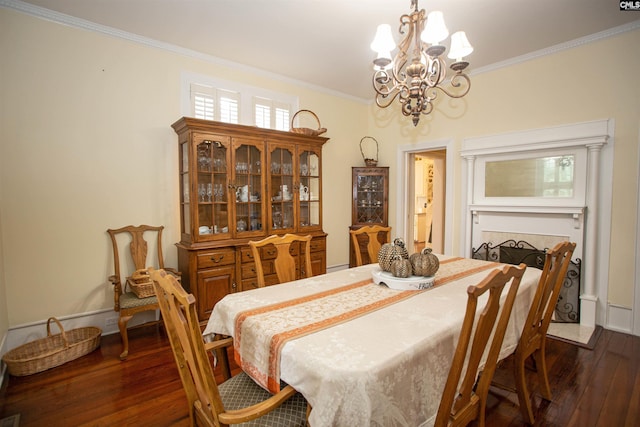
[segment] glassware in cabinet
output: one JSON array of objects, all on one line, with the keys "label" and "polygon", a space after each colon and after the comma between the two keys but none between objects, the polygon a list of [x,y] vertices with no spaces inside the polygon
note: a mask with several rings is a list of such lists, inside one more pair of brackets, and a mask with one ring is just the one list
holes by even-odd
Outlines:
[{"label": "glassware in cabinet", "polygon": [[250,236],[263,234],[264,212],[264,185],[264,174],[263,170],[264,158],[263,141],[234,140],[234,154],[233,158],[234,172],[233,186],[235,205],[234,227],[236,236]]},{"label": "glassware in cabinet", "polygon": [[299,219],[298,226],[300,230],[320,227],[321,221],[321,200],[319,196],[321,194],[320,159],[320,153],[313,149],[305,147],[299,147],[298,152],[298,178],[297,187],[299,210]]},{"label": "glassware in cabinet", "polygon": [[352,217],[352,225],[369,225],[373,224],[388,225],[388,167],[353,167],[352,172],[353,194]]},{"label": "glassware in cabinet", "polygon": [[229,238],[229,231],[230,215],[227,176],[227,160],[229,156],[229,143],[228,138],[212,138],[208,135],[197,139],[195,150],[196,155],[197,185],[195,196],[197,193],[197,200],[192,200],[192,203],[197,203],[195,230],[199,240]]},{"label": "glassware in cabinet", "polygon": [[269,158],[270,166],[268,185],[270,198],[269,229],[280,234],[292,231],[295,226],[295,216],[294,205],[295,197],[294,174],[294,155],[295,147],[291,146],[285,146],[275,145],[270,148]]}]

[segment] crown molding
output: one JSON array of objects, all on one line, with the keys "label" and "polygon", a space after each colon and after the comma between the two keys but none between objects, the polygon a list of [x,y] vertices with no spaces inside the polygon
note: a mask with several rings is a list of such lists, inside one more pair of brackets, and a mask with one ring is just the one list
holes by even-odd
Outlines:
[{"label": "crown molding", "polygon": [[364,99],[299,80],[287,77],[282,75],[228,60],[147,37],[124,31],[58,12],[18,0],[0,0],[0,6],[52,22],[75,28],[94,32],[144,45],[150,47],[196,59],[209,63],[257,75],[274,80],[303,87],[311,90],[365,104],[371,103],[369,99]]},{"label": "crown molding", "polygon": [[629,23],[573,40],[522,55],[502,61],[483,67],[475,69],[469,73],[471,76],[498,70],[502,68],[508,67],[560,52],[608,38],[616,36],[623,33],[640,29],[640,19]]},{"label": "crown molding", "polygon": [[[360,98],[303,81],[290,78],[285,76],[199,52],[124,31],[68,15],[18,0],[0,0],[0,6],[11,9],[36,17],[71,27],[87,30],[130,41],[214,64],[247,72],[275,80],[307,88],[316,91],[370,105],[374,100]],[[640,19],[630,23],[560,44],[502,61],[470,71],[469,75],[472,76],[493,71],[518,64],[611,37],[640,28]]]}]

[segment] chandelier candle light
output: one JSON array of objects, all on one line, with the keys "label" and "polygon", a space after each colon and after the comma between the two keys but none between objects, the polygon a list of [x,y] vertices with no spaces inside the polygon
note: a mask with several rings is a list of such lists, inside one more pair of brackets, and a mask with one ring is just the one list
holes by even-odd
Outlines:
[{"label": "chandelier candle light", "polygon": [[442,56],[447,48],[441,44],[449,35],[441,11],[432,11],[427,16],[424,9],[418,10],[418,0],[411,0],[412,12],[401,16],[399,32],[405,36],[398,46],[399,50],[394,59],[390,55],[396,46],[391,33],[391,27],[387,24],[381,24],[378,28],[371,47],[378,55],[374,62],[373,86],[376,92],[376,104],[382,108],[386,108],[399,96],[403,115],[412,117],[413,125],[417,126],[421,114],[429,114],[433,109],[433,102],[440,91],[452,98],[461,98],[469,92],[471,79],[463,72],[469,64],[462,59],[473,52],[473,48],[469,43],[463,30],[451,35],[451,47],[448,57],[455,61],[449,66],[455,73],[450,80],[451,90],[445,89],[442,85],[446,78],[446,64]]}]

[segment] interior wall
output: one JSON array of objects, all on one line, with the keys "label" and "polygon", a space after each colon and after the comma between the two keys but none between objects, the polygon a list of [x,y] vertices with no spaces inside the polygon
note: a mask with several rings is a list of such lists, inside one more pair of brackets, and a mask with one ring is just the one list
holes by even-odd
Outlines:
[{"label": "interior wall", "polygon": [[106,229],[132,224],[164,225],[163,242],[167,266],[177,267],[176,243],[179,239],[177,137],[170,125],[180,117],[181,73],[190,72],[238,82],[300,97],[299,108],[311,109],[317,114],[330,139],[323,149],[324,228],[327,233],[327,266],[348,264],[347,232],[351,213],[350,167],[362,163],[358,144],[367,127],[367,107],[359,101],[335,95],[301,83],[275,79],[270,75],[222,66],[214,62],[179,54],[114,37],[47,21],[5,8],[0,8],[0,55],[2,59],[2,78],[0,82],[0,192],[1,244],[4,250],[3,280],[6,296],[0,304],[0,328],[8,322],[9,327],[45,320],[53,315],[58,317],[113,308],[113,293],[106,277],[113,272],[111,249]]},{"label": "interior wall", "polygon": [[[635,251],[635,235],[628,230],[635,230],[638,168],[638,118],[640,114],[640,86],[634,84],[640,74],[640,55],[628,55],[628,47],[640,45],[640,30],[634,30],[517,64],[471,76],[471,91],[463,99],[451,100],[442,95],[434,112],[428,116],[421,117],[418,127],[414,128],[410,119],[401,115],[397,104],[384,110],[370,105],[370,119],[371,133],[387,148],[380,155],[392,158],[395,154],[389,145],[419,144],[446,139],[455,140],[455,148],[450,154],[455,157],[453,175],[454,201],[453,254],[462,255],[460,237],[464,230],[464,211],[461,205],[461,179],[464,166],[459,153],[462,140],[466,138],[604,119],[615,119],[614,166],[612,205],[610,268],[608,275],[608,298],[610,303],[631,309],[633,294]],[[396,222],[398,194],[390,194],[390,223]],[[392,163],[390,188],[397,188],[397,177]],[[610,67],[605,73],[594,62]],[[473,55],[469,59],[473,68]]]},{"label": "interior wall", "polygon": [[[3,344],[9,327],[9,323],[6,284],[4,277],[5,277],[4,258],[2,240],[2,217],[0,214],[0,354],[3,354]],[[0,207],[2,204],[2,186],[0,181]]]},{"label": "interior wall", "polygon": [[[358,143],[364,134],[374,136],[380,144],[379,166],[390,166],[390,223],[395,223],[397,204],[396,146],[452,139],[455,143],[453,168],[454,208],[453,253],[460,251],[459,237],[464,215],[460,202],[462,167],[458,152],[462,138],[609,118],[616,120],[609,284],[609,301],[629,308],[633,297],[635,250],[634,226],[637,217],[638,121],[640,114],[640,86],[634,84],[640,74],[640,55],[628,55],[629,47],[640,45],[640,29],[490,72],[473,75],[471,92],[461,100],[442,99],[433,114],[422,118],[417,128],[393,106],[385,110],[305,85],[242,69],[237,69],[32,17],[0,7],[0,53],[2,60],[0,87],[0,220],[4,270],[0,285],[5,284],[8,326],[60,316],[112,307],[112,294],[106,278],[112,269],[106,228],[130,224],[164,224],[167,265],[176,266],[175,242],[179,239],[176,136],[170,127],[180,113],[180,73],[187,70],[300,96],[300,107],[316,111],[331,140],[323,149],[324,228],[328,233],[327,266],[348,264],[348,227],[350,223],[350,167],[363,164]],[[612,67],[605,72],[593,63]],[[4,317],[0,303],[0,329]]]}]

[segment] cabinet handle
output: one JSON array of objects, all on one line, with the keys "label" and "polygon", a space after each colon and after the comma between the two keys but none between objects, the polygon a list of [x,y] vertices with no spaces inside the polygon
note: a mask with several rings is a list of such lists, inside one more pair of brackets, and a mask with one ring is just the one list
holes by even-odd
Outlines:
[{"label": "cabinet handle", "polygon": [[272,250],[267,250],[267,254],[270,256],[275,254],[276,252]]},{"label": "cabinet handle", "polygon": [[215,263],[219,263],[220,262],[224,259],[224,255],[219,255],[219,256],[217,259],[213,256],[209,259]]},{"label": "cabinet handle", "polygon": [[235,282],[233,282],[231,286],[232,288],[232,289],[236,290],[237,286]]}]

